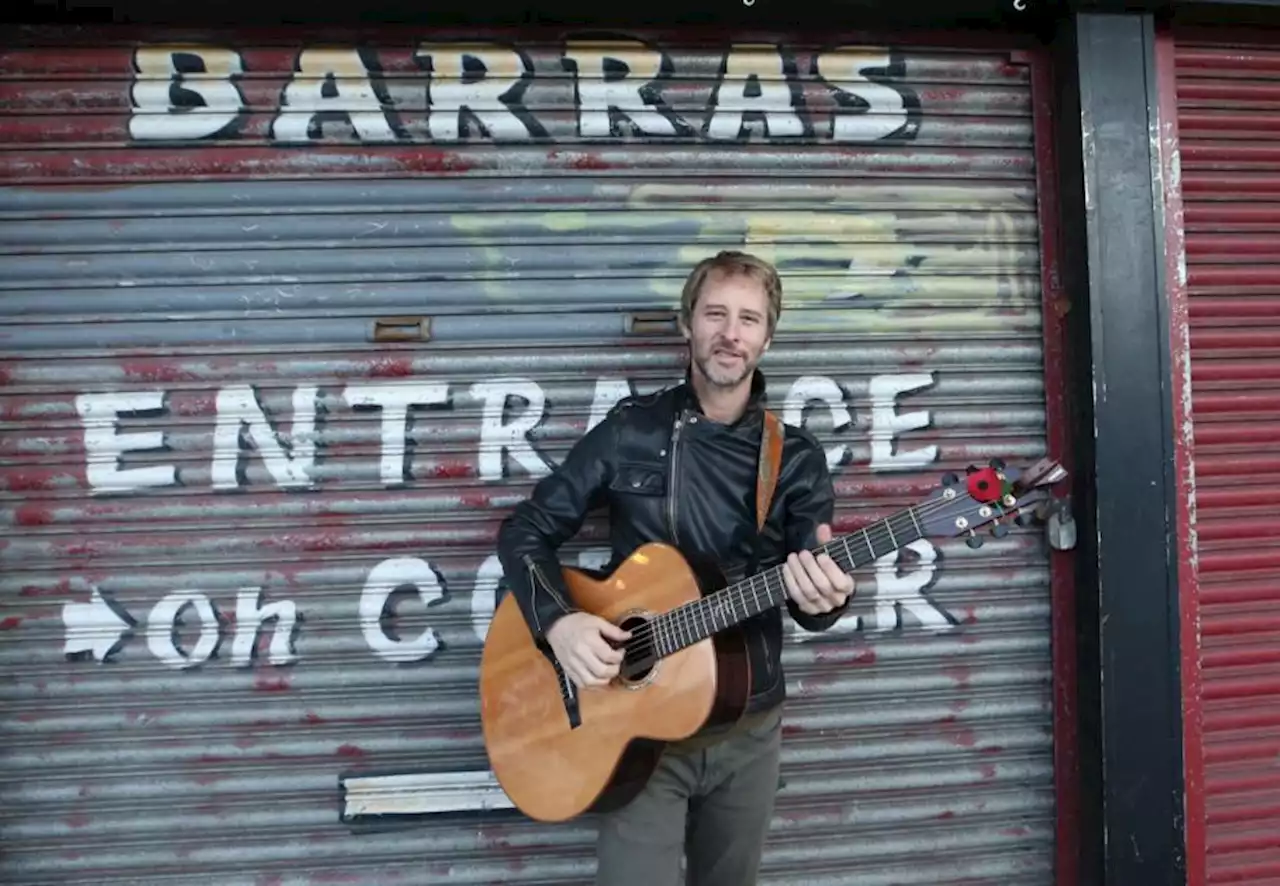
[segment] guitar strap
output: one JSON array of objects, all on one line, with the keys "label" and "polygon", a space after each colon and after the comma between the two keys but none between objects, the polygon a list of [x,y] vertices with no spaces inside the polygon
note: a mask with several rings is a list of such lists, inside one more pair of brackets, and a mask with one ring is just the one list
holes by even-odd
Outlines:
[{"label": "guitar strap", "polygon": [[758,532],[762,531],[772,500],[779,475],[784,434],[782,423],[772,412],[765,410],[759,461],[756,495]]},{"label": "guitar strap", "polygon": [[756,492],[757,532],[755,538],[755,547],[749,572],[753,575],[759,568],[763,528],[771,505],[779,476],[785,431],[782,423],[771,411],[765,410],[760,450]]}]

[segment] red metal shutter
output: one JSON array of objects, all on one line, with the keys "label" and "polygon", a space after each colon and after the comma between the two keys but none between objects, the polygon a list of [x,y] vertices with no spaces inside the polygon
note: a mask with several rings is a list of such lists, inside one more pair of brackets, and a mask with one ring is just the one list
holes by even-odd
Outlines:
[{"label": "red metal shutter", "polygon": [[[1192,589],[1187,621],[1199,635],[1199,650],[1187,650],[1189,849],[1193,872],[1203,862],[1209,884],[1271,884],[1280,878],[1280,592],[1280,512],[1275,491],[1280,482],[1280,36],[1254,32],[1237,38],[1202,34],[1177,36],[1174,56],[1185,250],[1185,306],[1189,326],[1190,428],[1176,427],[1187,460],[1194,553],[1186,585]],[[1173,280],[1176,303],[1182,283]]]},{"label": "red metal shutter", "polygon": [[[476,697],[477,660],[498,584],[492,538],[498,521],[620,395],[665,386],[681,376],[684,348],[670,321],[684,274],[709,251],[746,246],[781,265],[788,307],[766,365],[772,406],[827,445],[840,499],[836,530],[852,530],[921,498],[947,473],[996,456],[1023,463],[1062,449],[1058,275],[1041,229],[1057,210],[1041,184],[1047,101],[1040,58],[999,46],[843,44],[827,35],[650,35],[606,48],[565,34],[444,34],[392,29],[358,33],[146,34],[46,32],[0,54],[0,527],[0,662],[0,880],[34,885],[587,884],[592,871],[592,821],[542,827],[511,814],[487,779]],[[934,539],[866,574],[851,616],[826,636],[789,631],[784,655],[790,691],[781,794],[765,858],[767,882],[1045,886],[1072,853],[1072,591],[1040,532],[1017,528],[974,552],[960,539]],[[598,558],[603,521],[592,519],[565,559]]]}]

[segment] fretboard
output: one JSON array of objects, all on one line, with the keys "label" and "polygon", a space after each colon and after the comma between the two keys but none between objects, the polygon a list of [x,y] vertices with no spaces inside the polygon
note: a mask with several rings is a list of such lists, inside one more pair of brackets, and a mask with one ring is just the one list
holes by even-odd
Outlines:
[{"label": "fretboard", "polygon": [[[718,592],[665,613],[652,621],[652,628],[659,656],[666,656],[785,602],[787,594],[781,564],[732,584]],[[907,509],[850,534],[841,536],[810,551],[816,556],[825,552],[847,574],[924,537],[915,508]]]}]

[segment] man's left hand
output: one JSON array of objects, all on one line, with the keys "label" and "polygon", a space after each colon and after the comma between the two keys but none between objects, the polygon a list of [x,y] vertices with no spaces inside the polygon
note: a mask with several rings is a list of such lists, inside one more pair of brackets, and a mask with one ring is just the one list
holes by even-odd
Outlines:
[{"label": "man's left hand", "polygon": [[[808,550],[788,555],[782,570],[784,582],[789,596],[803,612],[812,615],[824,614],[843,606],[856,587],[854,579],[837,566],[829,555],[823,554],[815,558]],[[816,533],[819,544],[826,545],[832,538],[832,528],[826,523],[819,525]]]}]

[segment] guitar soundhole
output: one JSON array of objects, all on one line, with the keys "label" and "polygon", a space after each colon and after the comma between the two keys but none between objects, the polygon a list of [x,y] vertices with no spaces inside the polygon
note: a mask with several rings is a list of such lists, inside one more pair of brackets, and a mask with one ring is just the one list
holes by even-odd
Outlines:
[{"label": "guitar soundhole", "polygon": [[648,637],[648,619],[639,615],[625,617],[618,623],[620,627],[632,633],[632,639],[626,642],[626,654],[620,670],[619,679],[627,684],[642,684],[648,680],[658,660],[655,647],[652,638]]}]

